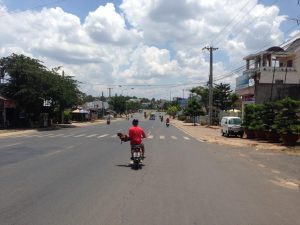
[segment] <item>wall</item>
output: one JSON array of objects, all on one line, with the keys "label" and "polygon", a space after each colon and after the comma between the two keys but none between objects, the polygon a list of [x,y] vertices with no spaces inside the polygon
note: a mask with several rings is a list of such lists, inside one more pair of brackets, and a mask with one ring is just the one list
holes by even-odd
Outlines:
[{"label": "wall", "polygon": [[[273,86],[272,99],[273,100],[281,99],[285,97],[290,97],[294,99],[300,100],[300,84],[286,84],[286,85],[285,89],[283,84],[274,84]],[[263,103],[270,100],[271,91],[272,85],[270,84],[257,84],[255,91],[255,103]]]}]

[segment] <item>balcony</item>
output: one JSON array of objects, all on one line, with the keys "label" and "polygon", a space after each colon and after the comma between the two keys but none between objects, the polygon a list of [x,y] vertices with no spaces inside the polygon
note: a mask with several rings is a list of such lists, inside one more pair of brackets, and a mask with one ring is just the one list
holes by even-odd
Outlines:
[{"label": "balcony", "polygon": [[275,67],[275,74],[274,71],[274,67],[260,67],[256,68],[252,68],[243,72],[243,76],[247,76],[250,78],[254,78],[256,75],[256,80],[260,83],[272,83],[273,77],[273,73],[274,75],[274,83],[275,81],[276,80],[286,80],[286,83],[293,84],[299,84],[300,77],[300,73],[296,71],[297,70],[293,67]]}]

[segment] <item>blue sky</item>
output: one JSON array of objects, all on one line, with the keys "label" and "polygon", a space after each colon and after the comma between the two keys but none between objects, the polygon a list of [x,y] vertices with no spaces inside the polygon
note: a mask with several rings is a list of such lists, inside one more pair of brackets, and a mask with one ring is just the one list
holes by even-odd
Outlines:
[{"label": "blue sky", "polygon": [[8,30],[1,38],[0,57],[6,56],[12,53],[21,53],[40,59],[50,68],[61,64],[65,71],[83,82],[82,89],[86,93],[98,96],[103,90],[106,94],[108,87],[112,87],[115,94],[126,93],[144,97],[167,98],[182,95],[182,91],[197,85],[203,85],[207,82],[209,68],[208,53],[201,48],[212,44],[220,49],[214,53],[214,74],[217,79],[226,74],[232,74],[217,82],[230,83],[234,89],[236,74],[230,73],[235,69],[244,64],[242,58],[246,55],[274,45],[279,45],[289,38],[300,35],[296,22],[287,18],[300,18],[300,7],[297,0],[222,0],[172,0],[158,0],[154,1],[144,0],[117,0],[113,1],[95,0],[0,0],[1,30]]}]

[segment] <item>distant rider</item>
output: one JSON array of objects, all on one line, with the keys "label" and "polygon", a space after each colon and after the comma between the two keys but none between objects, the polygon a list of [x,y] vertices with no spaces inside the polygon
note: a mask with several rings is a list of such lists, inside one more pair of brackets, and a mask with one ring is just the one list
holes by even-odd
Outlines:
[{"label": "distant rider", "polygon": [[[137,119],[133,119],[132,123],[133,125],[129,130],[129,134],[130,142],[131,146],[134,145],[139,145],[141,146],[142,154],[142,158],[144,158],[145,148],[144,149],[144,144],[142,142],[142,138],[146,138],[146,136],[144,130],[140,127],[138,125],[139,121]],[[131,158],[132,160],[133,158],[133,152],[131,147]]]},{"label": "distant rider", "polygon": [[170,119],[168,117],[166,120],[166,124],[169,124],[170,123]]}]

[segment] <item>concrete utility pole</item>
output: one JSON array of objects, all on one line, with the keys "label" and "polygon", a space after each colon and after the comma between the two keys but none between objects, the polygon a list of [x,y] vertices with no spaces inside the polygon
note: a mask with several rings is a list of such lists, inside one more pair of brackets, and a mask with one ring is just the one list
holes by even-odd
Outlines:
[{"label": "concrete utility pole", "polygon": [[114,88],[108,88],[109,90],[109,98],[111,98],[111,90]]},{"label": "concrete utility pole", "polygon": [[219,48],[208,47],[204,47],[203,50],[208,50],[210,53],[210,66],[209,83],[209,113],[208,124],[209,126],[212,125],[212,113],[213,109],[212,105],[213,101],[213,51],[217,50]]}]

